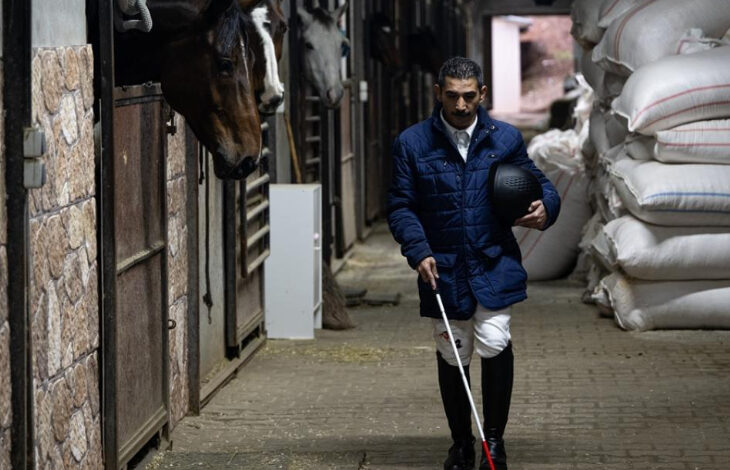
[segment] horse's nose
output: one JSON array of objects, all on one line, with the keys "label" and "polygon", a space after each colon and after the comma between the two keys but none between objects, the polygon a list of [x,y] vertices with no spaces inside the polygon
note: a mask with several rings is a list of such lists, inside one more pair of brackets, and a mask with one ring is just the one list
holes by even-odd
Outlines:
[{"label": "horse's nose", "polygon": [[273,97],[272,98],[267,104],[268,109],[269,108],[277,108],[283,100],[283,94],[279,95],[277,95]]},{"label": "horse's nose", "polygon": [[248,156],[238,163],[232,164],[226,160],[224,156],[217,151],[213,158],[214,168],[214,172],[219,179],[230,180],[239,180],[245,178],[256,170],[258,165],[257,159],[252,156]]},{"label": "horse's nose", "polygon": [[342,98],[343,92],[341,89],[338,89],[333,87],[327,90],[327,97],[329,101],[332,105],[338,104],[341,98]]}]

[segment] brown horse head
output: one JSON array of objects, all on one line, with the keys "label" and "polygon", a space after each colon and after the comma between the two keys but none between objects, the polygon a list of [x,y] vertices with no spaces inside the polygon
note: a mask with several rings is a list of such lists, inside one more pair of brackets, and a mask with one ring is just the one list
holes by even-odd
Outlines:
[{"label": "brown horse head", "polygon": [[250,39],[249,46],[254,57],[258,59],[253,62],[253,86],[257,99],[259,111],[264,114],[272,114],[283,100],[284,96],[284,86],[280,80],[278,68],[278,61],[281,57],[283,40],[288,27],[285,17],[280,4],[280,0],[264,0],[256,2],[249,0],[238,0],[241,7],[247,13],[248,21],[244,21],[246,30]]},{"label": "brown horse head", "polygon": [[165,98],[174,109],[182,114],[198,138],[213,155],[215,173],[220,179],[243,179],[256,168],[261,152],[261,129],[253,87],[252,57],[248,45],[250,37],[242,26],[245,18],[235,0],[227,10],[190,34],[179,35],[164,42],[160,59],[160,80]]}]

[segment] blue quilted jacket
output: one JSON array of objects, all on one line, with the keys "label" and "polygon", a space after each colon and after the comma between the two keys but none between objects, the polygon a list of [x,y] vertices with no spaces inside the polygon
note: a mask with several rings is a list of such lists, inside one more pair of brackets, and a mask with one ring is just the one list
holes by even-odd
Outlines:
[{"label": "blue quilted jacket", "polygon": [[[543,202],[548,214],[546,228],[555,222],[560,208],[560,198],[554,186],[527,156],[526,148],[520,132],[509,124],[491,119],[483,108],[478,108],[478,118],[465,163],[440,120],[441,105],[437,105],[431,117],[407,129],[398,136],[393,145],[393,174],[387,205],[389,226],[410,266],[415,269],[421,260],[429,256],[435,257],[439,275],[438,284],[449,319],[465,320],[472,316],[478,303],[488,309],[501,309],[526,298],[526,273],[521,263],[521,253],[510,226],[501,224],[493,214],[490,201],[487,196],[487,183],[490,165],[497,162],[505,161],[527,168],[538,177],[543,189]],[[418,277],[421,316],[440,317],[440,312],[430,286]]]}]

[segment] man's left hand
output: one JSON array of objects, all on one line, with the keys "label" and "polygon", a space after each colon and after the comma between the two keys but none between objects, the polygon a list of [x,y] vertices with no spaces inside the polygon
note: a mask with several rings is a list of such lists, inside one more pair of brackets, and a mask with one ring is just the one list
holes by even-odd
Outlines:
[{"label": "man's left hand", "polygon": [[547,221],[547,213],[543,203],[540,199],[532,202],[529,207],[526,215],[514,221],[514,225],[522,226],[527,228],[540,229],[544,228]]}]

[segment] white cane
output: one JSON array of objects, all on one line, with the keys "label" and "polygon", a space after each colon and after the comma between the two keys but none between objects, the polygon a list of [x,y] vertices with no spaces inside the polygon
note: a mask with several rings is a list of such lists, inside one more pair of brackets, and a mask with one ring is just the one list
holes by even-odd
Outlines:
[{"label": "white cane", "polygon": [[488,448],[478,412],[474,403],[469,384],[465,374],[459,354],[441,298],[438,288],[433,290],[436,297],[444,323],[446,327],[449,339],[456,359],[463,383],[472,411],[482,443],[483,450],[487,458],[491,470],[495,470],[495,468]]}]

